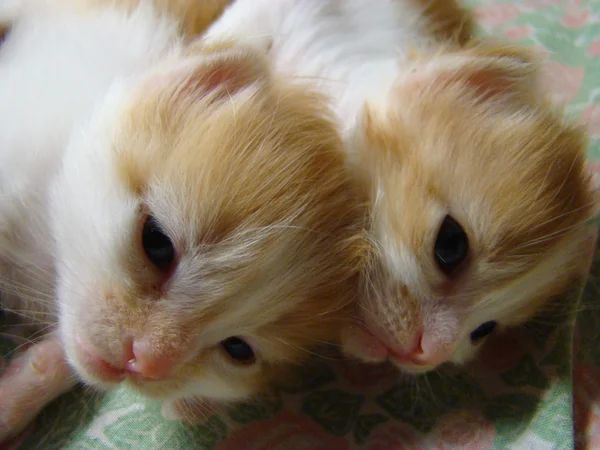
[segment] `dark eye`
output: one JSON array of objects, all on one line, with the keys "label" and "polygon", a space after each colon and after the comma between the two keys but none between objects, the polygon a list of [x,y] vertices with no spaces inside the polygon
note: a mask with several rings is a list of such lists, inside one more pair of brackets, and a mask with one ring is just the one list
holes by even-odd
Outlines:
[{"label": "dark eye", "polygon": [[3,43],[8,36],[9,32],[9,28],[8,27],[4,27],[1,23],[0,26],[0,45]]},{"label": "dark eye", "polygon": [[248,364],[252,364],[255,360],[255,356],[253,351],[251,347],[242,339],[238,337],[230,337],[221,342],[222,347],[228,354],[231,358],[237,362]]},{"label": "dark eye", "polygon": [[167,269],[172,265],[175,255],[175,251],[171,241],[160,229],[156,221],[153,217],[149,216],[144,225],[142,235],[142,244],[145,252],[149,260],[158,268],[162,270]]},{"label": "dark eye", "polygon": [[484,323],[477,328],[473,331],[471,333],[470,337],[471,341],[475,342],[482,339],[492,333],[495,329],[497,325],[497,321],[489,321]]},{"label": "dark eye", "polygon": [[464,261],[468,253],[468,239],[466,234],[462,227],[451,216],[447,215],[444,219],[438,232],[434,247],[435,259],[438,266],[444,273],[449,274]]}]

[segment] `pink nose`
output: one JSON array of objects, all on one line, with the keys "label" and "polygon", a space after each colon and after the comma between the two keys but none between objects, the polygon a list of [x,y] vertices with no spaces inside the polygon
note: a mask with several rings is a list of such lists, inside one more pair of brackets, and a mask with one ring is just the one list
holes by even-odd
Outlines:
[{"label": "pink nose", "polygon": [[145,339],[138,340],[128,339],[124,342],[123,349],[122,363],[110,362],[103,358],[98,350],[85,341],[78,339],[82,353],[83,360],[89,369],[101,378],[107,381],[120,381],[128,374],[148,379],[159,380],[164,379],[169,376],[173,369],[175,360],[173,356],[157,353]]},{"label": "pink nose", "polygon": [[344,329],[343,334],[344,351],[368,362],[380,362],[389,358],[401,364],[408,364],[414,366],[433,367],[445,362],[451,356],[454,346],[454,339],[447,336],[439,336],[429,331],[420,330],[414,333],[411,340],[400,340],[382,331],[374,332],[365,327],[355,324]]},{"label": "pink nose", "polygon": [[127,361],[125,365],[126,371],[131,373],[140,375],[145,378],[157,380],[161,380],[167,378],[173,370],[174,362],[173,356],[158,352],[151,345],[147,340],[141,339],[139,340],[134,340],[126,347],[125,354]]},{"label": "pink nose", "polygon": [[420,331],[414,335],[412,342],[401,348],[395,347],[387,347],[390,353],[390,357],[395,360],[402,363],[407,363],[419,366],[436,366],[446,361],[451,356],[451,350],[446,343],[437,339],[430,333]]}]

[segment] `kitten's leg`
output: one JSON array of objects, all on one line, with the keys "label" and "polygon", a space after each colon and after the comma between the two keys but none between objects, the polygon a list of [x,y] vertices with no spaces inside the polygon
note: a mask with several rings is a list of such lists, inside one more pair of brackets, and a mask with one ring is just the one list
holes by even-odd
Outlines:
[{"label": "kitten's leg", "polygon": [[38,414],[44,407],[59,396],[72,388],[76,383],[76,378],[72,370],[68,365],[61,345],[55,337],[47,337],[42,341],[30,347],[21,355],[13,359],[0,377],[0,443],[22,431]]}]

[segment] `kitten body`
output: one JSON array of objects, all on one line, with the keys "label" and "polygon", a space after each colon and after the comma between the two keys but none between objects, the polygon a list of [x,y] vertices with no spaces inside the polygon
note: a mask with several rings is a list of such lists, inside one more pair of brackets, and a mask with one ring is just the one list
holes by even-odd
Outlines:
[{"label": "kitten body", "polygon": [[343,163],[341,142],[322,96],[311,90],[294,86],[272,73],[263,53],[233,41],[187,47],[180,33],[181,23],[149,1],[127,9],[116,4],[86,7],[80,2],[29,2],[21,9],[4,11],[12,19],[10,32],[0,49],[0,90],[2,98],[0,240],[3,304],[13,311],[32,311],[51,333],[24,353],[0,380],[0,441],[22,429],[45,404],[80,380],[103,389],[125,382],[141,393],[164,400],[167,413],[185,414],[191,401],[240,401],[264,389],[282,369],[301,360],[321,341],[335,340],[356,282],[362,213]]},{"label": "kitten body", "polygon": [[[3,125],[0,137],[0,188],[3,200],[0,204],[0,247],[6,268],[11,274],[9,278],[17,285],[29,286],[32,292],[41,291],[51,295],[53,291],[53,246],[48,209],[48,187],[58,172],[71,131],[89,121],[93,106],[104,96],[115,79],[143,71],[182,45],[173,19],[160,18],[151,7],[140,8],[136,13],[125,18],[119,9],[83,13],[64,5],[38,2],[35,6],[33,2],[18,9],[14,6],[10,35],[0,48],[0,93],[4,99],[0,107],[0,115]],[[3,293],[3,301],[10,308],[20,305],[25,309],[32,309],[42,304],[21,305],[28,296],[11,291]],[[55,302],[48,301],[43,303],[49,310],[48,320],[56,315]],[[33,272],[20,267],[20,262],[35,263]]]}]

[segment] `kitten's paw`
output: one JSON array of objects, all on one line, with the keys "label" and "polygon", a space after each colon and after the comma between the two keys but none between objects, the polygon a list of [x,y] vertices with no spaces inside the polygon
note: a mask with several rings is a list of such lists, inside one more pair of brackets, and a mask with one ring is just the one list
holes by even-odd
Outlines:
[{"label": "kitten's paw", "polygon": [[41,409],[57,397],[71,388],[75,383],[75,378],[70,368],[66,363],[61,345],[55,338],[48,338],[32,346],[21,355],[12,360],[0,378],[0,443],[20,433],[37,415]]},{"label": "kitten's paw", "polygon": [[200,398],[180,398],[177,399],[165,401],[162,406],[162,413],[163,417],[169,420],[176,420],[192,424],[201,423],[216,412],[217,405],[214,401]]}]

